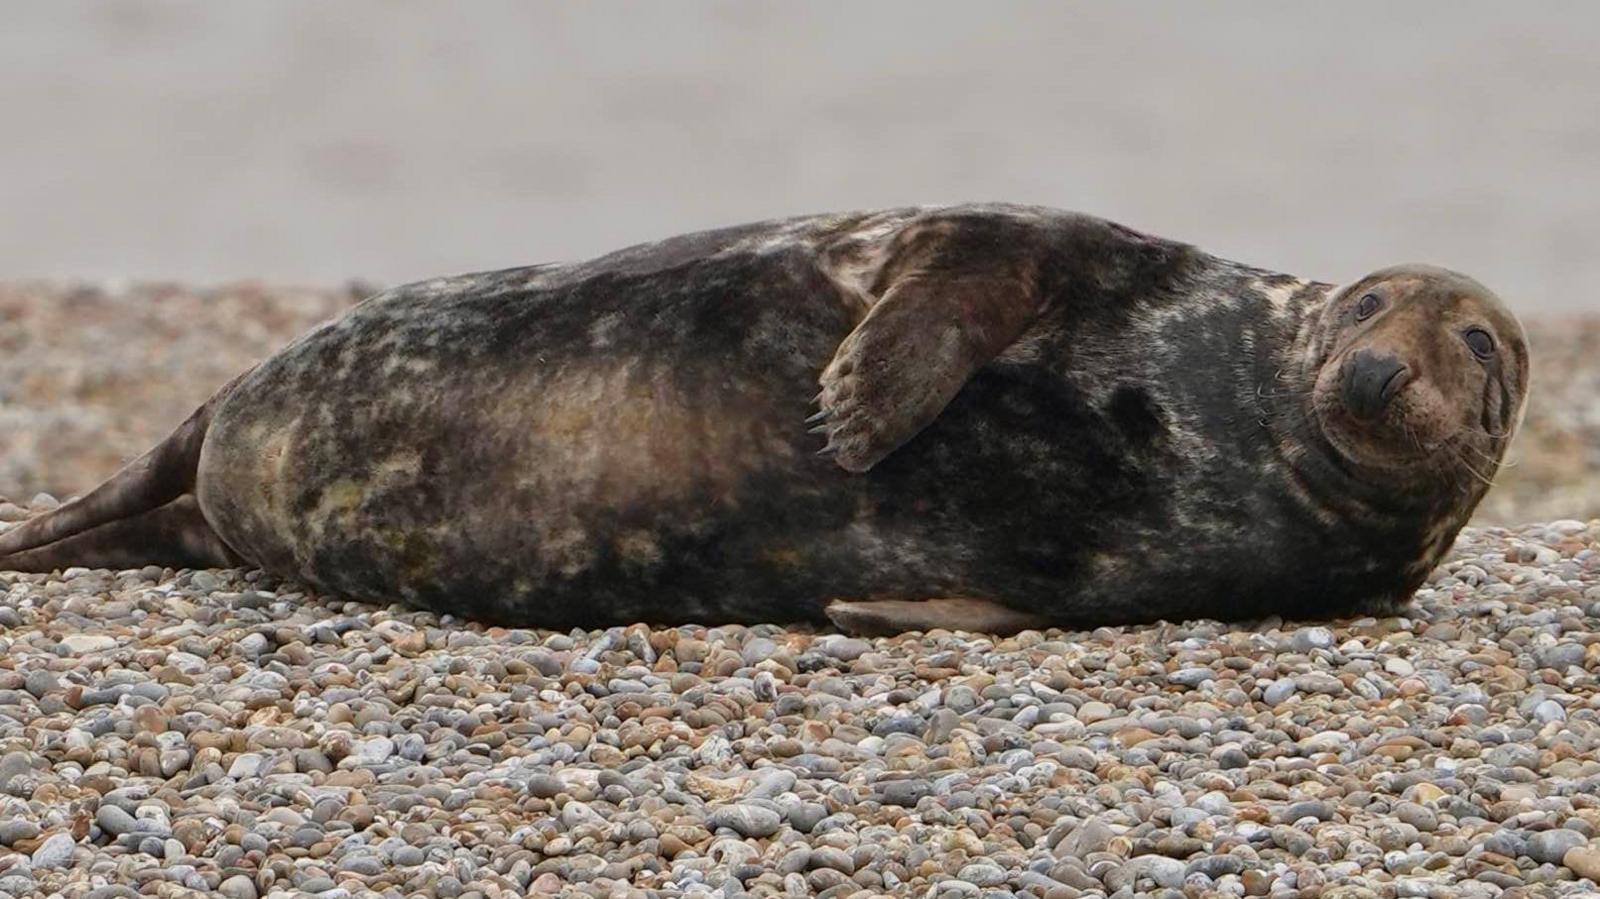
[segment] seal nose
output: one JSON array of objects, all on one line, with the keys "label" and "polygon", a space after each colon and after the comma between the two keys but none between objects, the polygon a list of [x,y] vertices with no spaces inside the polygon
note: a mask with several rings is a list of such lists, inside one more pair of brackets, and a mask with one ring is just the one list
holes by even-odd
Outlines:
[{"label": "seal nose", "polygon": [[1370,420],[1378,417],[1411,378],[1410,368],[1394,356],[1363,349],[1355,352],[1347,363],[1343,387],[1345,404],[1349,411],[1358,418]]}]

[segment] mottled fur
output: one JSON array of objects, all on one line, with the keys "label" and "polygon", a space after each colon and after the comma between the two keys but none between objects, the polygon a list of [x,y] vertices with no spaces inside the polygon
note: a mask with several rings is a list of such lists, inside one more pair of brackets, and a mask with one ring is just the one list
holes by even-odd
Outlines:
[{"label": "mottled fur", "polygon": [[[487,621],[559,627],[635,621],[823,621],[828,600],[961,598],[962,622],[1093,624],[1204,616],[1335,615],[1409,596],[1480,498],[1485,486],[1448,465],[1405,465],[1350,452],[1320,406],[1317,377],[1350,337],[1330,324],[1349,291],[1240,265],[1092,217],[1030,207],[968,206],[791,219],[678,237],[577,264],[507,270],[411,284],[376,296],[265,361],[208,402],[203,446],[185,483],[228,553],[331,592],[376,602],[395,600]],[[1482,391],[1481,472],[1492,476],[1524,391],[1526,351],[1514,334],[1523,369]],[[30,548],[29,567],[65,562],[32,522],[0,538],[0,567]],[[1466,288],[1422,273],[1448,305]],[[57,540],[81,517],[68,504],[49,534]],[[886,625],[931,624],[908,612]],[[1021,614],[978,615],[984,604]]]}]

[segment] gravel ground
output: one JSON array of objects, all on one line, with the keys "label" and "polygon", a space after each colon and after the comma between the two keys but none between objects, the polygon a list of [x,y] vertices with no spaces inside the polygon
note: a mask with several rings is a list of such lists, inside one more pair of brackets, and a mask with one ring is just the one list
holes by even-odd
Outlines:
[{"label": "gravel ground", "polygon": [[[1460,896],[1596,894],[1600,868],[1600,519],[1467,530],[1405,617],[1331,622],[1188,623],[995,637],[941,631],[872,641],[770,626],[557,632],[495,629],[412,611],[335,602],[255,572],[86,571],[0,577],[0,898],[154,895],[491,897],[564,892],[1076,897],[1080,895]],[[152,443],[227,378],[365,290],[0,285],[0,495],[79,492]],[[1534,323],[1537,381],[1525,432],[1478,522],[1600,517],[1600,321]],[[0,503],[0,520],[26,514]]]},{"label": "gravel ground", "polygon": [[1209,622],[992,637],[938,631],[871,641],[767,626],[573,632],[490,629],[429,614],[319,600],[253,572],[67,571],[56,576],[0,574],[0,897],[174,895],[211,889],[234,899],[287,895],[492,897],[554,892],[754,895],[1081,896],[1111,895],[1426,896],[1579,895],[1596,891],[1600,855],[1600,521],[1467,531],[1405,617],[1300,625],[1270,619],[1242,627]]}]

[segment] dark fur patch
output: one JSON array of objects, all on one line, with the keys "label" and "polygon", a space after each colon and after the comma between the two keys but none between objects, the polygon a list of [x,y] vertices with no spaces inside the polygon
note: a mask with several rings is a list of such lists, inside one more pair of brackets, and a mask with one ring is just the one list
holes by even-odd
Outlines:
[{"label": "dark fur patch", "polygon": [[1152,399],[1148,390],[1133,385],[1121,385],[1115,389],[1106,410],[1111,422],[1126,438],[1132,447],[1143,448],[1158,440],[1165,432],[1160,405]]}]

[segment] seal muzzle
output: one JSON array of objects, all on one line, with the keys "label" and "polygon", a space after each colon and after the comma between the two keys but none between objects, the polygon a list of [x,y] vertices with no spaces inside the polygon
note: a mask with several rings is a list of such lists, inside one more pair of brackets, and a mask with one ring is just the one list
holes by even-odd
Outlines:
[{"label": "seal muzzle", "polygon": [[1351,414],[1360,419],[1371,420],[1378,418],[1387,408],[1395,396],[1411,379],[1410,369],[1397,357],[1367,349],[1361,349],[1354,352],[1346,364],[1342,390],[1345,406]]}]

